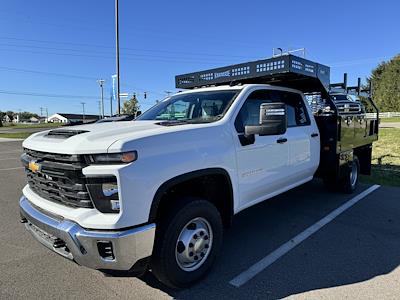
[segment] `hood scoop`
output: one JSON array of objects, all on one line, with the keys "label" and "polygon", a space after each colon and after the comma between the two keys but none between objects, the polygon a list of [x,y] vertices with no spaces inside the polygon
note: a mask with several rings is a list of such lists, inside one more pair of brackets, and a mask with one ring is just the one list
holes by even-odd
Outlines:
[{"label": "hood scoop", "polygon": [[84,130],[72,130],[62,129],[58,129],[56,130],[52,130],[48,132],[47,136],[50,138],[55,138],[66,139],[73,136],[84,133],[88,132],[90,131]]}]

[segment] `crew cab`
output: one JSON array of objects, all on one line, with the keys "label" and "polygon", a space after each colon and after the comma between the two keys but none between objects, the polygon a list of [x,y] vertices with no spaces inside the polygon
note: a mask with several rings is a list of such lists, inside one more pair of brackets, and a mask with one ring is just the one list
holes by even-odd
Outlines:
[{"label": "crew cab", "polygon": [[[287,56],[218,69],[177,76],[177,86],[188,89],[167,98],[150,109],[133,121],[84,125],[35,133],[23,142],[24,152],[21,159],[25,167],[28,181],[20,200],[21,220],[36,239],[48,248],[80,265],[99,270],[125,270],[139,274],[149,268],[163,284],[175,287],[184,287],[202,278],[208,271],[218,255],[222,242],[223,232],[231,223],[233,216],[244,209],[312,180],[314,176],[321,176],[328,185],[339,187],[349,193],[356,189],[359,173],[370,173],[371,143],[377,139],[377,120],[363,119],[363,131],[348,119],[358,117],[350,113],[341,115],[317,75],[319,65],[293,56]],[[323,103],[315,112],[309,104],[311,87],[319,93]],[[314,77],[299,69],[299,63],[316,66]],[[269,72],[264,64],[277,62],[285,68],[289,66],[289,73],[275,68]],[[279,84],[274,81],[280,73],[283,77]],[[298,61],[297,68],[290,68],[294,61]]]}]

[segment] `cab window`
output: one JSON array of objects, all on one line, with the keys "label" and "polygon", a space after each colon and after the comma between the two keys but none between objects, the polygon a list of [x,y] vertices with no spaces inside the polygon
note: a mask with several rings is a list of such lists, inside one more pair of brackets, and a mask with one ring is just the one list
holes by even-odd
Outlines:
[{"label": "cab window", "polygon": [[258,90],[251,93],[243,105],[235,121],[235,127],[238,133],[243,133],[246,125],[259,125],[259,118],[260,104],[265,103],[282,102],[286,104],[287,112],[287,117],[288,127],[292,127],[310,125],[310,121],[302,96],[296,93],[274,90]]}]

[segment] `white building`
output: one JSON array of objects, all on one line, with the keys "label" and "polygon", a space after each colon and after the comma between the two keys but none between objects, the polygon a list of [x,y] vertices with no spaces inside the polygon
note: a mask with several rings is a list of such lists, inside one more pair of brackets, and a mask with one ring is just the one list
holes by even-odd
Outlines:
[{"label": "white building", "polygon": [[[47,122],[54,123],[61,123],[65,124],[74,123],[78,123],[83,122],[83,115],[81,114],[58,113],[57,113],[54,114],[48,118]],[[84,121],[85,123],[99,120],[99,116],[97,115],[85,115],[84,117]]]}]

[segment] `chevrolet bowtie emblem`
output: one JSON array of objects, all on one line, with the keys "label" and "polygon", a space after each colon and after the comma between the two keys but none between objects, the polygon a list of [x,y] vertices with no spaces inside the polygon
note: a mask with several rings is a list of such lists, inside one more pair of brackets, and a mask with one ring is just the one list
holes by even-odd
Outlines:
[{"label": "chevrolet bowtie emblem", "polygon": [[39,172],[41,169],[41,165],[35,161],[30,161],[28,166],[29,170],[30,170],[34,173]]}]

